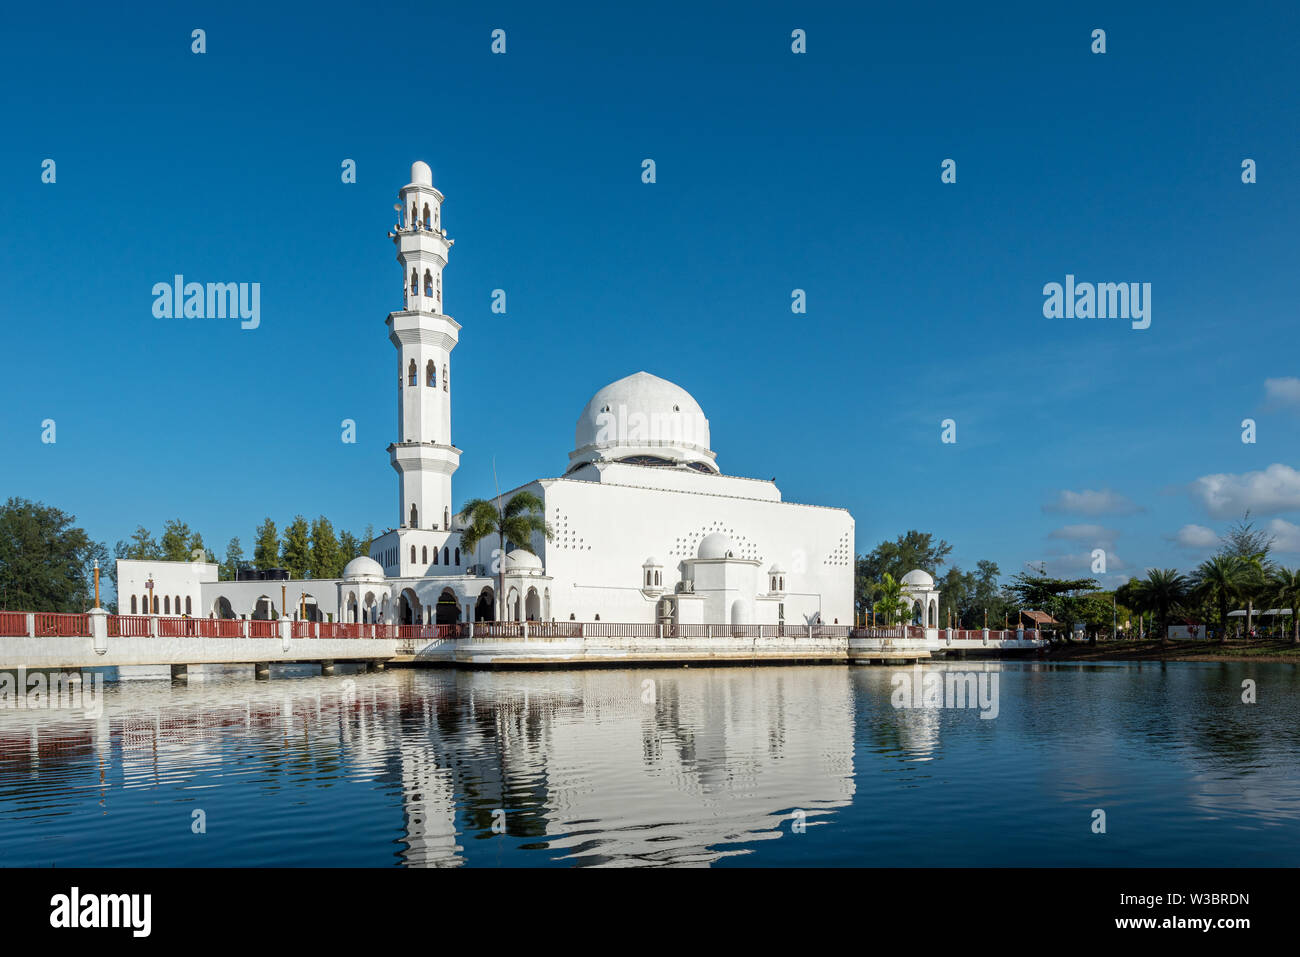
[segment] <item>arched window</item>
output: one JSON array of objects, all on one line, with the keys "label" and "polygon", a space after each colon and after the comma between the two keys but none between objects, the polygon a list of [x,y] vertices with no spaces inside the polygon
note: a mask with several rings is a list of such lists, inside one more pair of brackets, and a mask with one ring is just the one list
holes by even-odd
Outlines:
[{"label": "arched window", "polygon": [[435,566],[439,564],[439,556],[438,549],[435,547],[433,554],[433,563]]},{"label": "arched window", "polygon": [[430,208],[427,203],[424,207],[424,227],[427,229],[431,229],[432,224]]},{"label": "arched window", "polygon": [[164,614],[170,614],[170,596],[164,596],[163,600]]},{"label": "arched window", "polygon": [[449,529],[450,523],[450,516],[449,507],[445,506],[444,509],[444,529]]},{"label": "arched window", "polygon": [[413,503],[410,510],[410,515],[409,526],[412,528],[418,528],[418,511],[416,505]]},{"label": "arched window", "polygon": [[437,384],[437,378],[436,365],[432,360],[428,360],[426,367],[426,387],[436,388]]},{"label": "arched window", "polygon": [[661,572],[656,570],[655,575],[655,586],[661,586],[662,582],[661,577]]},{"label": "arched window", "polygon": [[408,385],[413,386],[417,385],[417,367],[414,359],[411,359],[408,366]]},{"label": "arched window", "polygon": [[186,596],[185,601],[185,615],[192,615],[192,605],[191,596]]},{"label": "arched window", "polygon": [[413,297],[418,295],[418,273],[414,268],[411,273],[410,294]]},{"label": "arched window", "polygon": [[435,298],[440,307],[441,301],[441,277],[439,273],[435,280]]},{"label": "arched window", "polygon": [[450,554],[448,548],[444,547],[443,552],[443,565],[450,565]]},{"label": "arched window", "polygon": [[181,600],[179,595],[175,597],[173,608],[174,607],[175,614],[180,615],[181,613]]},{"label": "arched window", "polygon": [[645,585],[648,587],[652,585],[652,574],[651,570],[647,569],[645,573]]},{"label": "arched window", "polygon": [[410,549],[410,561],[413,566],[416,562],[416,548],[413,544]]},{"label": "arched window", "polygon": [[424,278],[425,294],[426,297],[433,298],[434,294],[432,273],[426,269]]},{"label": "arched window", "polygon": [[448,368],[446,362],[443,365],[443,387],[444,391],[449,391],[449,385]]},{"label": "arched window", "polygon": [[455,552],[455,566],[459,567],[461,563],[460,553],[460,549],[456,547]]},{"label": "arched window", "polygon": [[131,609],[130,613],[133,615],[137,614],[137,597],[132,594],[130,607]]},{"label": "arched window", "polygon": [[409,224],[412,228],[418,228],[419,224],[417,206],[415,202],[413,202],[411,208],[411,212]]}]

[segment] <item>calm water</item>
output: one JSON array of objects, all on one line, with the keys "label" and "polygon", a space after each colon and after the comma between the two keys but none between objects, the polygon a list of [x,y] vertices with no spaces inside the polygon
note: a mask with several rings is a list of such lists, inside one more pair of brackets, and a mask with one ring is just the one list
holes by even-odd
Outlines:
[{"label": "calm water", "polygon": [[[890,705],[894,669],[833,666],[505,673],[414,671],[252,680],[250,673],[192,679],[188,687],[153,680],[106,684],[102,717],[67,711],[0,711],[0,866],[148,865],[575,866],[608,865],[1297,865],[1300,854],[1300,668],[1276,664],[1115,664],[1095,666],[968,662],[924,668],[997,674],[999,714],[988,721],[973,710],[899,710]],[[1241,704],[1241,682],[1257,681],[1258,704]],[[1092,811],[1105,810],[1107,834],[1092,834]],[[792,827],[798,810],[807,822],[803,834]],[[193,832],[198,811],[207,833]]]}]

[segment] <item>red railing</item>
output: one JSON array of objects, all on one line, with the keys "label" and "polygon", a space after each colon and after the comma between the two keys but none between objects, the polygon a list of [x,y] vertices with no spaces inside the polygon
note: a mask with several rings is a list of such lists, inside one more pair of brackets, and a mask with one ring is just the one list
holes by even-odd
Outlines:
[{"label": "red railing", "polygon": [[711,637],[711,626],[704,624],[675,624],[665,628],[665,633],[674,638],[704,638]]},{"label": "red railing", "polygon": [[158,637],[203,637],[202,627],[203,623],[201,619],[169,617],[158,617]]},{"label": "red railing", "polygon": [[901,639],[906,637],[903,626],[889,627],[875,627],[869,626],[865,627],[854,628],[850,633],[850,638],[875,639]]},{"label": "red railing", "polygon": [[522,638],[523,634],[523,622],[477,622],[474,631],[475,637],[499,637]]},{"label": "red railing", "polygon": [[238,638],[243,636],[243,624],[241,620],[235,619],[207,619],[204,625],[209,629],[204,633],[210,637],[225,638]]},{"label": "red railing", "polygon": [[582,633],[582,623],[567,621],[563,622],[529,622],[528,627],[529,637],[546,638],[564,638],[579,637]]},{"label": "red railing", "polygon": [[107,633],[109,637],[147,637],[151,634],[150,627],[150,619],[146,616],[119,616],[109,616],[107,622]]},{"label": "red railing", "polygon": [[292,637],[296,639],[309,638],[314,637],[313,627],[314,623],[310,621],[303,621],[299,620],[292,623]]},{"label": "red railing", "polygon": [[249,620],[249,635],[253,638],[272,638],[277,636],[277,622],[273,620]]},{"label": "red railing", "polygon": [[397,626],[397,637],[401,639],[424,640],[439,640],[458,637],[462,626],[456,623],[442,624],[401,625]]},{"label": "red railing", "polygon": [[18,637],[27,636],[27,612],[0,611],[0,635]]},{"label": "red railing", "polygon": [[89,615],[83,614],[35,613],[35,634],[39,637],[81,637],[90,635],[89,626]]},{"label": "red railing", "polygon": [[[590,637],[617,637],[621,638],[642,637],[658,637],[658,626],[654,624],[637,623],[593,622],[585,624],[585,634]],[[530,631],[537,625],[542,623],[530,623]]]}]

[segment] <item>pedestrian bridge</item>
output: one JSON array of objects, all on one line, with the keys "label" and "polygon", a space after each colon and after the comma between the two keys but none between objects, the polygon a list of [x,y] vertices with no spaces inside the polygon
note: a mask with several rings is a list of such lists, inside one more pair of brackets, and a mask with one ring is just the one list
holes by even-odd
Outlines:
[{"label": "pedestrian bridge", "polygon": [[1030,651],[1046,645],[1037,632],[933,629],[916,626],[869,628],[814,624],[747,625],[589,622],[479,622],[445,625],[410,625],[269,620],[113,615],[95,609],[83,615],[0,611],[0,669],[77,669],[99,667],[170,666],[174,677],[184,676],[191,665],[248,663],[262,676],[272,663],[318,663],[329,674],[337,662],[358,662],[381,668],[385,663],[474,667],[602,664],[799,662],[907,664],[933,657]]}]

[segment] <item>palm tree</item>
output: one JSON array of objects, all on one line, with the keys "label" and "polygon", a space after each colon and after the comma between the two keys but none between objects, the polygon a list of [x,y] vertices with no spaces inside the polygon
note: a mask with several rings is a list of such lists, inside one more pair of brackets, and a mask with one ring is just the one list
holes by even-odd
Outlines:
[{"label": "palm tree", "polygon": [[1241,595],[1247,582],[1248,569],[1243,560],[1235,556],[1220,554],[1203,562],[1194,572],[1191,580],[1193,597],[1211,603],[1217,609],[1220,626],[1220,642],[1226,639],[1228,628],[1228,616],[1230,604]]},{"label": "palm tree", "polygon": [[494,533],[499,539],[498,570],[498,588],[496,598],[496,620],[501,621],[504,617],[504,588],[505,544],[507,540],[524,550],[535,554],[531,544],[534,534],[540,534],[548,541],[553,538],[553,530],[544,518],[544,505],[541,499],[529,492],[517,492],[503,506],[499,496],[494,500],[472,499],[466,502],[458,516],[466,525],[461,534],[461,547],[472,553],[480,542]]},{"label": "palm tree", "polygon": [[1242,596],[1246,598],[1247,610],[1246,631],[1247,637],[1253,629],[1253,614],[1255,600],[1266,594],[1269,589],[1269,581],[1274,568],[1267,558],[1267,550],[1243,556],[1238,559],[1243,565],[1243,581],[1240,589]]},{"label": "palm tree", "polygon": [[873,607],[876,613],[882,617],[887,625],[905,622],[911,610],[911,603],[903,596],[901,583],[894,579],[890,573],[886,572],[882,576],[881,581],[873,586],[873,593],[879,596]]},{"label": "palm tree", "polygon": [[1272,600],[1276,601],[1278,607],[1290,607],[1293,626],[1293,643],[1300,644],[1300,568],[1290,570],[1277,566],[1273,571],[1270,580]]},{"label": "palm tree", "polygon": [[1146,580],[1139,580],[1133,591],[1141,608],[1153,612],[1155,619],[1155,627],[1162,643],[1167,640],[1168,620],[1173,611],[1181,606],[1188,597],[1190,581],[1175,569],[1149,569]]}]

